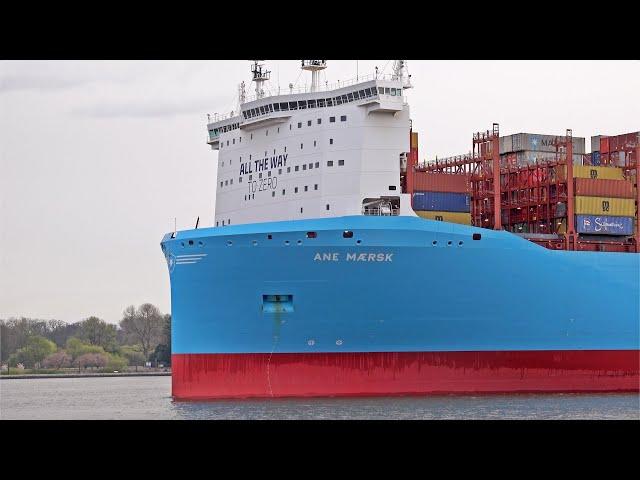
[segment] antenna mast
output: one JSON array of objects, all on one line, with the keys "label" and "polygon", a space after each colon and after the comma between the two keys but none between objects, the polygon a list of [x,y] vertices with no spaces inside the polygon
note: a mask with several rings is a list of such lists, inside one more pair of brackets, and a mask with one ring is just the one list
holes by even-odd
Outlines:
[{"label": "antenna mast", "polygon": [[302,60],[302,64],[301,66],[302,70],[312,71],[311,93],[318,91],[319,83],[319,72],[327,68],[326,60]]},{"label": "antenna mast", "polygon": [[252,74],[252,81],[256,82],[256,97],[259,99],[264,97],[264,91],[262,87],[263,82],[270,80],[270,71],[261,69],[264,64],[258,62],[262,60],[255,60],[251,70]]},{"label": "antenna mast", "polygon": [[[401,80],[404,89],[412,88],[410,81],[411,77],[408,73],[408,66],[406,60],[395,60],[393,66],[393,79]],[[405,73],[408,75],[405,77]]]}]

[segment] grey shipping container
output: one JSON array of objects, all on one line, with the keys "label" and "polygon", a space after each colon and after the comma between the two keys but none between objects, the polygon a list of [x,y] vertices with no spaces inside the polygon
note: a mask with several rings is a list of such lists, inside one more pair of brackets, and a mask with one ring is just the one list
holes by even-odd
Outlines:
[{"label": "grey shipping container", "polygon": [[[564,137],[560,135],[547,135],[528,133],[519,133],[501,138],[500,147],[500,153],[507,153],[523,151],[556,152],[555,142],[563,140]],[[585,153],[585,137],[573,137],[573,154],[581,154]]]},{"label": "grey shipping container", "polygon": [[[516,166],[519,167],[535,163],[536,161],[539,163],[556,159],[556,155],[555,151],[553,152],[527,151],[519,151],[515,153],[516,155]],[[582,154],[573,154],[573,165],[582,165]],[[500,157],[506,158],[507,154],[505,154]]]},{"label": "grey shipping container", "polygon": [[608,136],[602,135],[598,135],[594,136],[591,136],[591,152],[599,152],[600,150],[600,140],[603,136],[605,138]]}]

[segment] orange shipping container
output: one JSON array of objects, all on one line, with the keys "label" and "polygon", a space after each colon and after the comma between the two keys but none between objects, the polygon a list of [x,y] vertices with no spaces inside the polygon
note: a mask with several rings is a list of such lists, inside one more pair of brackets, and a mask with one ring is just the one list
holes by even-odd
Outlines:
[{"label": "orange shipping container", "polygon": [[582,196],[596,196],[603,197],[626,198],[634,198],[634,191],[632,182],[627,180],[600,179],[582,178],[575,178],[575,195]]},{"label": "orange shipping container", "polygon": [[466,193],[470,191],[469,176],[460,174],[451,174],[427,172],[416,172],[414,176],[414,190],[420,191],[441,192],[445,192]]}]

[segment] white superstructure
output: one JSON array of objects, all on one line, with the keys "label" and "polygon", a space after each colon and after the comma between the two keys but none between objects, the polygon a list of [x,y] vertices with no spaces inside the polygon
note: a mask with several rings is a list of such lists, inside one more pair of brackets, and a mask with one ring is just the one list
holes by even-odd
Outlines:
[{"label": "white superstructure", "polygon": [[252,70],[257,94],[249,99],[244,92],[244,83],[240,88],[240,110],[222,118],[215,116],[208,125],[208,144],[219,153],[215,216],[215,226],[283,220],[293,220],[334,216],[370,214],[414,215],[408,197],[400,192],[400,163],[409,150],[409,107],[402,91],[410,86],[403,73],[404,63],[394,70],[394,75],[374,75],[333,86],[320,86],[318,72],[326,67],[325,60],[302,60],[302,69],[311,71],[313,76],[311,91],[272,95],[265,95],[262,85],[269,75],[256,60]]}]

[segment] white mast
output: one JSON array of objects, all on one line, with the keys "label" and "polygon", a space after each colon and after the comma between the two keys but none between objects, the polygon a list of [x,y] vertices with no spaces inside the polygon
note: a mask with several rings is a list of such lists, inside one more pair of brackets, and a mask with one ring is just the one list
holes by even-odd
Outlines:
[{"label": "white mast", "polygon": [[251,71],[253,75],[252,77],[252,81],[256,82],[256,97],[259,99],[264,97],[264,91],[262,87],[263,82],[270,80],[270,71],[262,71],[263,64],[257,62],[261,60],[255,60]]},{"label": "white mast", "polygon": [[[413,88],[410,82],[411,77],[408,73],[408,68],[406,60],[395,60],[393,66],[393,78],[401,80],[403,85],[403,89]],[[408,75],[405,78],[405,72]]]},{"label": "white mast", "polygon": [[319,72],[327,68],[326,60],[302,60],[302,70],[311,71],[312,74],[311,91],[312,92],[318,91],[319,83]]}]

